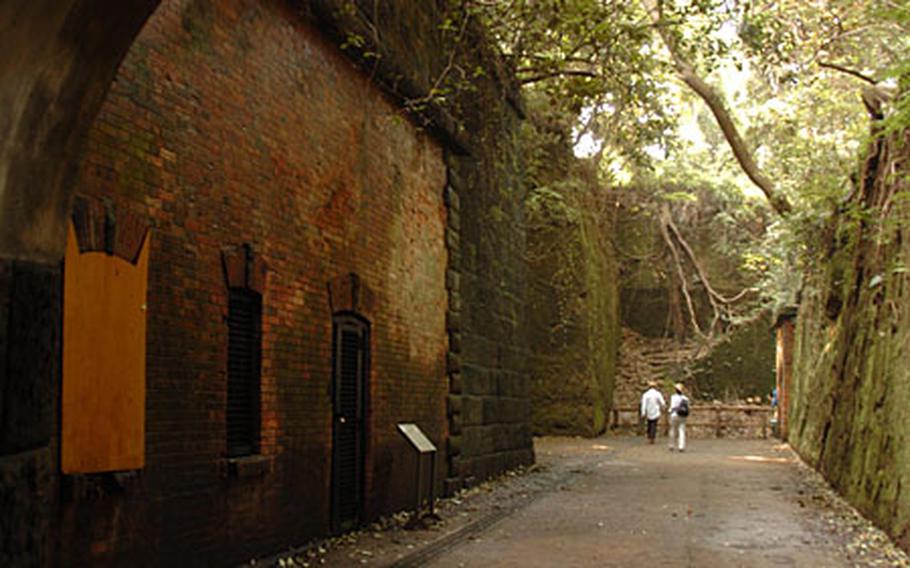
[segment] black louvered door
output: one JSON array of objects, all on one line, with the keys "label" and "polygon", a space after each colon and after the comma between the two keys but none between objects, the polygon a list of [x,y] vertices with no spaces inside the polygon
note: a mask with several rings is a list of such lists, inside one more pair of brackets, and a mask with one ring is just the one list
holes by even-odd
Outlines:
[{"label": "black louvered door", "polygon": [[261,296],[252,290],[237,288],[229,290],[228,331],[228,367],[226,419],[227,451],[229,457],[250,455],[259,452],[259,399],[260,377],[261,311]]},{"label": "black louvered door", "polygon": [[332,470],[333,528],[337,531],[345,531],[357,525],[360,518],[363,495],[364,444],[365,417],[364,413],[368,357],[367,348],[368,342],[366,325],[358,319],[348,316],[340,316],[335,319],[333,349],[333,462]]}]

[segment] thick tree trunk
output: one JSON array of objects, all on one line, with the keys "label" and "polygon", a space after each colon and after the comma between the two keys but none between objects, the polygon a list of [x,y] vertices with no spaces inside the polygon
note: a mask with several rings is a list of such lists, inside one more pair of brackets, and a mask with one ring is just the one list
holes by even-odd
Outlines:
[{"label": "thick tree trunk", "polygon": [[682,81],[698,95],[710,109],[742,170],[757,187],[763,192],[772,208],[780,215],[785,216],[792,210],[791,204],[776,188],[773,182],[763,174],[753,158],[751,151],[742,138],[723,100],[714,89],[697,74],[692,67],[681,55],[674,39],[669,33],[662,20],[659,0],[643,0],[644,5],[673,60],[674,66]]}]

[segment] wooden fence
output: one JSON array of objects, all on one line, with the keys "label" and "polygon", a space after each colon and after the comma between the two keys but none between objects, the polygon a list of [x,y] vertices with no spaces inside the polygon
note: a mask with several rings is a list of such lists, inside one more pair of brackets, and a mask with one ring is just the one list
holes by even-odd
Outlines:
[{"label": "wooden fence", "polygon": [[[769,405],[693,404],[686,425],[687,436],[699,438],[766,438],[771,434],[773,410]],[[645,427],[640,417],[639,407],[635,407],[617,407],[612,410],[610,426],[611,431],[631,433],[642,433]],[[669,425],[668,415],[664,413],[661,418],[660,427],[663,434],[667,433]]]}]

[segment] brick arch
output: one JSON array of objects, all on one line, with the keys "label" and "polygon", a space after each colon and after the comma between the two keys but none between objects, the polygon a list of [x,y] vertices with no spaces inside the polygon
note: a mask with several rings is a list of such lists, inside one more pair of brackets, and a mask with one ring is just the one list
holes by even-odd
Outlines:
[{"label": "brick arch", "polygon": [[376,295],[372,289],[357,273],[352,272],[335,277],[327,283],[330,310],[333,314],[342,312],[358,314],[368,320],[372,320],[376,299]]},{"label": "brick arch", "polygon": [[61,308],[61,261],[65,248],[67,224],[72,206],[72,174],[88,133],[120,63],[160,0],[121,1],[117,0],[14,0],[0,4],[0,221],[0,400],[0,500],[7,504],[0,512],[0,565],[50,565],[49,539],[50,505],[56,492],[55,459],[51,446],[58,387]]},{"label": "brick arch", "polygon": [[[0,565],[41,565],[61,563],[48,557],[48,535],[55,523],[51,505],[56,500],[55,451],[51,446],[58,372],[61,266],[73,190],[71,180],[88,134],[122,59],[160,0],[10,0],[0,5],[0,369],[0,501],[6,505],[0,513]],[[520,399],[524,346],[512,331],[476,330],[466,307],[476,296],[484,299],[486,315],[503,318],[520,328],[521,280],[524,276],[515,244],[524,242],[519,232],[499,228],[488,242],[509,261],[491,267],[484,255],[474,254],[483,217],[474,212],[498,210],[516,211],[522,194],[515,149],[509,144],[522,113],[510,79],[484,50],[469,55],[469,62],[479,61],[495,72],[485,79],[480,95],[466,106],[479,117],[493,118],[468,123],[482,126],[475,136],[459,129],[460,123],[432,104],[427,112],[429,130],[445,144],[448,267],[445,285],[450,297],[445,323],[451,346],[445,368],[451,384],[451,430],[468,440],[503,426],[460,422],[462,384],[466,384],[465,405],[483,401],[470,388],[490,388],[482,349],[462,351],[462,334],[486,344],[506,333],[508,362],[497,365],[496,380],[507,387],[513,402]],[[444,47],[430,17],[407,21],[408,10],[394,11],[383,26],[399,41],[381,54],[362,62],[393,100],[422,98],[446,59],[414,70],[407,65],[414,43],[434,54]],[[461,484],[531,460],[530,435],[524,424],[508,425],[513,442],[500,454],[480,456],[480,450],[454,439],[447,457],[450,490],[457,490]],[[336,0],[313,0],[308,3],[288,2],[294,9],[310,8],[334,39],[343,40],[345,29],[362,30],[361,22],[327,13]],[[466,243],[465,265],[480,275],[461,284],[462,242]],[[413,10],[431,16],[438,3],[413,2]],[[365,311],[366,300],[351,294],[349,303]],[[432,27],[410,35],[414,21]],[[493,162],[508,165],[503,175],[494,174]],[[380,291],[384,280],[372,274],[371,283]],[[469,377],[469,364],[485,372]],[[467,370],[462,379],[462,356]]]},{"label": "brick arch", "polygon": [[35,2],[15,0],[0,7],[0,78],[0,108],[4,108],[0,123],[0,215],[0,258],[24,258],[40,262],[52,262],[61,259],[64,249],[66,217],[70,209],[72,188],[69,182],[88,130],[101,105],[119,65],[136,36],[158,4],[159,0],[120,2],[116,0],[46,0]]}]

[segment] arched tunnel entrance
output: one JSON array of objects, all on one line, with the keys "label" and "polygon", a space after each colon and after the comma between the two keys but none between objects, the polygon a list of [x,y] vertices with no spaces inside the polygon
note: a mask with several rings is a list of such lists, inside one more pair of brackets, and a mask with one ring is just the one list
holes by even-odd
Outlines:
[{"label": "arched tunnel entrance", "polygon": [[7,565],[48,563],[49,533],[56,492],[56,435],[59,395],[62,264],[68,215],[71,207],[76,159],[85,144],[87,132],[101,104],[121,60],[157,2],[126,3],[86,1],[16,2],[1,6],[0,95],[3,109],[0,121],[0,287],[0,359],[0,391],[3,397],[0,418],[0,493],[4,506],[0,521],[0,556]]}]

